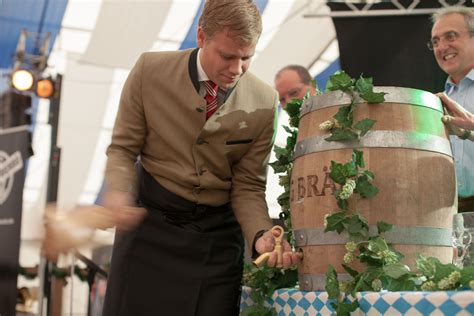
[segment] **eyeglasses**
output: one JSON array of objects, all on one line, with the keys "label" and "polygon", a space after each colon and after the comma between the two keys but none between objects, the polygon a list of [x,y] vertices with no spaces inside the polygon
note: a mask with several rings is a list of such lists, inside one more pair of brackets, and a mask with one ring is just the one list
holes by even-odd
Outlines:
[{"label": "eyeglasses", "polygon": [[296,87],[294,87],[288,91],[287,91],[286,95],[281,96],[279,101],[280,101],[281,104],[284,105],[293,99],[297,99],[300,94],[302,89],[303,89],[304,85],[303,83],[299,83]]},{"label": "eyeglasses", "polygon": [[462,33],[466,33],[473,34],[473,32],[469,31],[455,32],[457,31],[450,31],[445,33],[439,37],[434,37],[429,41],[426,44],[429,50],[433,50],[438,47],[441,42],[445,40],[446,41],[450,43],[454,42],[455,41],[460,37]]}]

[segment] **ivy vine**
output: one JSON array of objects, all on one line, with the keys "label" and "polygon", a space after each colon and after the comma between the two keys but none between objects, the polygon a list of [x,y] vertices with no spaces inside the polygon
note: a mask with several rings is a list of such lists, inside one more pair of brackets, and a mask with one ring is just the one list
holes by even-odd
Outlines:
[{"label": "ivy vine", "polygon": [[[299,123],[300,109],[304,101],[311,96],[307,93],[304,99],[294,99],[288,102],[284,110],[288,113],[289,119],[289,126],[283,126],[288,135],[285,147],[274,146],[276,161],[269,164],[279,176],[279,184],[283,187],[284,191],[277,199],[281,209],[279,216],[287,229],[287,233],[286,238],[293,247],[295,244],[292,230],[290,210],[290,187],[291,171],[293,167],[293,154],[296,143]],[[251,295],[254,305],[248,307],[240,314],[243,316],[272,316],[277,314],[274,308],[265,303],[271,296],[276,289],[296,286],[298,279],[297,268],[293,267],[285,270],[277,268],[272,268],[265,266],[258,268],[246,262],[244,269],[243,284],[251,288]],[[316,94],[321,94],[316,89]]]},{"label": "ivy vine", "polygon": [[367,118],[353,124],[353,113],[359,101],[363,100],[368,103],[380,103],[384,101],[385,92],[373,92],[373,82],[372,78],[365,78],[361,76],[358,80],[353,79],[343,71],[339,71],[330,77],[327,86],[327,91],[341,91],[350,95],[352,102],[348,105],[340,107],[338,112],[334,116],[334,120],[330,120],[322,123],[319,128],[331,131],[331,136],[326,138],[327,141],[338,141],[359,139],[365,135],[374,125],[375,121]]}]

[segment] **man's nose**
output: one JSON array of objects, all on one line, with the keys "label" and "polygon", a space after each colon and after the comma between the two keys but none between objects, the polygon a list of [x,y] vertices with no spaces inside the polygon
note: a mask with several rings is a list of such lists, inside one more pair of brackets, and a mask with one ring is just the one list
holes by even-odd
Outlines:
[{"label": "man's nose", "polygon": [[242,74],[243,70],[243,64],[241,59],[237,59],[233,61],[232,60],[230,67],[229,66],[229,71],[234,75],[238,75]]},{"label": "man's nose", "polygon": [[445,49],[449,47],[450,43],[448,40],[443,37],[441,37],[436,48],[434,49],[441,50]]}]

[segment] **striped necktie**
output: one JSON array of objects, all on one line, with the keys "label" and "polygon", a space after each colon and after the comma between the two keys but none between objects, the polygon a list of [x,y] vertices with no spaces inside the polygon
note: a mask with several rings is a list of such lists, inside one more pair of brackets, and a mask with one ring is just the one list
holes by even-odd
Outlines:
[{"label": "striped necktie", "polygon": [[210,81],[203,81],[204,86],[206,90],[206,94],[204,98],[205,99],[207,103],[206,112],[206,120],[213,115],[212,114],[217,110],[218,107],[218,103],[217,96],[218,87],[214,82],[209,80]]}]

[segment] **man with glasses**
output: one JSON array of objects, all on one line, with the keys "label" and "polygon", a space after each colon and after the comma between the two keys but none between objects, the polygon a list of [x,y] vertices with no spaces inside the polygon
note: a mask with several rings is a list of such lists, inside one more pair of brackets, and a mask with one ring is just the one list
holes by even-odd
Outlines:
[{"label": "man with glasses", "polygon": [[[470,112],[474,112],[474,11],[470,8],[459,6],[451,6],[439,10],[431,17],[434,23],[431,34],[431,39],[428,43],[428,47],[433,51],[440,68],[449,75],[445,88],[445,93],[453,100]],[[457,137],[451,137],[456,169],[458,197],[459,204],[457,209],[461,212],[474,211],[474,143],[462,141],[471,137],[471,132],[468,130]]]}]

